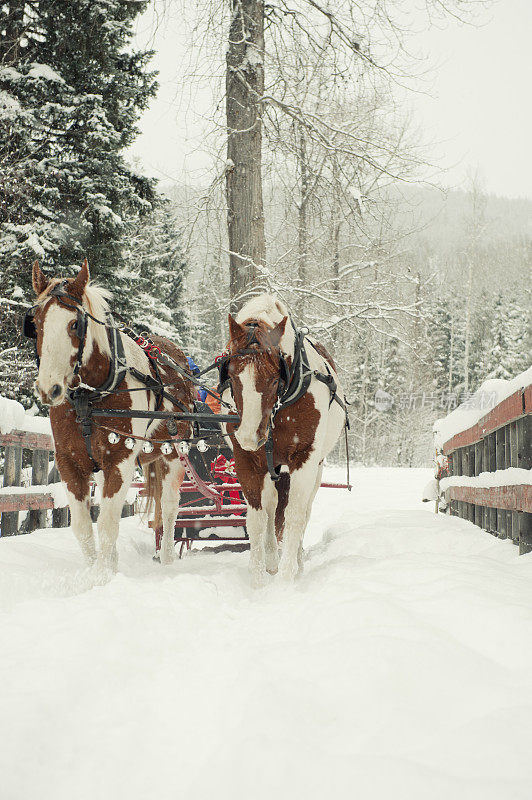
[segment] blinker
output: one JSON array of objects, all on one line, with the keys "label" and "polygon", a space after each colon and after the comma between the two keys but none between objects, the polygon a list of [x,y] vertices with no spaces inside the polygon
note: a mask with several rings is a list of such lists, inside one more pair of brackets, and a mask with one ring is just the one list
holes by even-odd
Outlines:
[{"label": "blinker", "polygon": [[37,338],[37,334],[34,319],[34,313],[32,309],[25,314],[23,322],[23,334],[26,338],[35,339]]}]

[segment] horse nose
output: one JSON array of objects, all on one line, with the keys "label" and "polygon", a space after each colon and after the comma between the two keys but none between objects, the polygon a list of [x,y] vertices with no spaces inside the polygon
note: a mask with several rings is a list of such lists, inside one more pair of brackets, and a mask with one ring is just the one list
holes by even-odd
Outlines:
[{"label": "horse nose", "polygon": [[51,405],[56,404],[56,401],[60,400],[63,394],[63,389],[60,384],[54,384],[48,392],[43,389],[37,380],[35,383],[35,388],[36,392],[40,397],[41,401],[46,405]]}]

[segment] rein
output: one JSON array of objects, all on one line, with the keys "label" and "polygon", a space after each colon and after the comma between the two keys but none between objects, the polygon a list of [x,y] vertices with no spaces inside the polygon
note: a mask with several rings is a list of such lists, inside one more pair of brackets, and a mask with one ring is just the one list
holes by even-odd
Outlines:
[{"label": "rein", "polygon": [[[110,347],[110,360],[109,373],[104,383],[97,387],[89,386],[81,381],[74,387],[68,388],[66,396],[76,412],[76,421],[80,424],[88,455],[96,472],[101,469],[93,457],[91,440],[94,416],[123,416],[149,419],[148,426],[157,418],[166,418],[168,426],[177,433],[177,422],[174,414],[159,411],[163,397],[180,409],[180,419],[195,422],[203,415],[192,414],[184,403],[165,390],[171,383],[163,384],[158,367],[158,361],[177,372],[185,379],[198,386],[230,408],[225,402],[166,354],[147,336],[136,334],[125,322],[120,326],[114,325],[110,313],[106,322],[96,318],[84,308],[80,300],[66,291],[66,280],[52,288],[48,296],[56,298],[61,306],[77,312],[76,332],[79,342],[73,373],[78,377],[81,368],[89,318],[106,328]],[[151,390],[156,396],[155,412],[140,412],[128,411],[123,415],[116,409],[92,409],[93,404],[113,394]],[[120,333],[129,336],[146,354],[155,373],[155,377],[141,372],[132,366],[128,366]],[[23,323],[23,332],[26,337],[34,340],[36,358],[38,367],[40,360],[37,350],[37,335],[34,317],[38,305],[34,305],[26,312]],[[130,389],[117,389],[129,372],[145,386]],[[200,373],[204,374],[219,366],[216,361]],[[225,414],[227,421],[238,421],[238,416]],[[148,438],[130,435],[130,439],[152,441]],[[118,434],[114,429],[108,428],[112,432]],[[194,437],[188,441],[195,443]],[[100,424],[98,428],[107,428]]]}]

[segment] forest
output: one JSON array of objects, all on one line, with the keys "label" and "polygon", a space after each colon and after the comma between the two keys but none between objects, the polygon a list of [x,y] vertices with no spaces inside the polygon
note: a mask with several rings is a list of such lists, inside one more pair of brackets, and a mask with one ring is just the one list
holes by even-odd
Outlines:
[{"label": "forest", "polygon": [[[227,336],[227,314],[255,291],[275,291],[288,303],[297,324],[306,324],[334,355],[350,402],[350,453],[355,463],[410,466],[430,464],[432,423],[467,398],[485,378],[511,378],[528,366],[530,348],[530,296],[532,257],[532,201],[496,197],[484,191],[482,176],[473,174],[462,189],[442,190],[439,180],[425,178],[423,148],[397,102],[396,84],[415,75],[406,40],[407,21],[385,0],[368,0],[355,6],[344,2],[261,3],[257,0],[197,4],[192,25],[198,60],[213,52],[212,91],[218,98],[207,143],[212,153],[212,175],[192,185],[158,182],[131,159],[128,149],[138,134],[139,120],[159,88],[150,50],[135,47],[135,25],[153,4],[120,0],[10,0],[1,6],[0,80],[0,392],[41,413],[31,389],[35,375],[34,353],[20,333],[21,318],[32,301],[31,264],[37,259],[47,274],[73,275],[87,256],[94,279],[114,293],[113,306],[135,329],[169,336],[202,366],[223,350]],[[473,3],[432,3],[432,13],[471,15]],[[169,3],[158,3],[163,15]]]}]

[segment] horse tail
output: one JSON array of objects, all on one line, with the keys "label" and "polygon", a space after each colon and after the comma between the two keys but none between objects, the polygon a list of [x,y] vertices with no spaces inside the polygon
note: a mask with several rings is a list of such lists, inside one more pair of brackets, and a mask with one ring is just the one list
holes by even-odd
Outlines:
[{"label": "horse tail", "polygon": [[155,529],[160,528],[162,524],[161,496],[162,492],[162,471],[161,458],[147,464],[144,470],[146,475],[145,482],[145,496],[146,500],[144,512],[148,517],[154,507],[154,518],[153,525]]},{"label": "horse tail", "polygon": [[279,479],[275,484],[278,492],[278,498],[275,516],[275,532],[278,543],[282,543],[285,521],[285,510],[288,502],[290,483],[290,476],[289,472],[281,472]]}]

